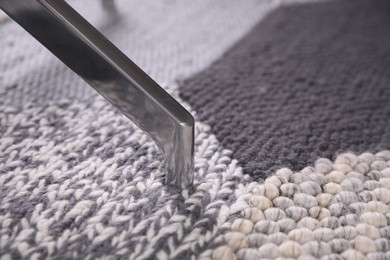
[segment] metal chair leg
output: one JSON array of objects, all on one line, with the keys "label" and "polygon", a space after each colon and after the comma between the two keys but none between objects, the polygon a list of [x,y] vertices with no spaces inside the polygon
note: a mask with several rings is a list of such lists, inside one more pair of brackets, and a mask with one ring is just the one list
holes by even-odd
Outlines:
[{"label": "metal chair leg", "polygon": [[0,10],[0,23],[1,23],[7,20],[8,18],[8,17],[4,12]]},{"label": "metal chair leg", "polygon": [[13,19],[77,74],[81,77],[106,99],[121,111],[139,127],[149,134],[156,143],[166,158],[167,167],[166,184],[182,188],[188,188],[193,183],[194,120],[190,113],[118,49],[64,1],[52,0],[0,0],[0,7]]}]

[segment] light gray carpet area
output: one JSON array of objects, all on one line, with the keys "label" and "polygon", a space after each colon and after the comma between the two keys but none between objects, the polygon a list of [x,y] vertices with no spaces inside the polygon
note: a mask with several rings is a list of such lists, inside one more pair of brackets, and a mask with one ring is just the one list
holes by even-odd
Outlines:
[{"label": "light gray carpet area", "polygon": [[[233,1],[167,1],[163,3],[159,1],[148,1],[144,4],[139,1],[117,0],[116,4],[119,11],[119,17],[105,11],[100,5],[100,1],[92,0],[81,1],[73,0],[69,3],[86,18],[150,76],[162,86],[172,85],[176,80],[190,75],[204,68],[219,57],[229,47],[249,30],[273,6],[267,1],[246,0],[239,4]],[[24,104],[29,101],[40,102],[65,98],[86,100],[96,93],[83,81],[15,23],[7,23],[0,27],[0,45],[3,49],[0,53],[0,100],[3,104],[12,105]]]}]

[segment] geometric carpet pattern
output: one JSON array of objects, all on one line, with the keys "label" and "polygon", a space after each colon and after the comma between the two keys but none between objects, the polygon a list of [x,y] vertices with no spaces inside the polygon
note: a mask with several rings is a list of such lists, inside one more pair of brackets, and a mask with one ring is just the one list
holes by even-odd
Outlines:
[{"label": "geometric carpet pattern", "polygon": [[368,1],[364,0],[350,1],[330,1],[282,7],[271,13],[207,69],[184,81],[179,88],[181,97],[196,111],[199,119],[211,126],[213,131],[222,145],[233,152],[233,157],[239,160],[246,173],[259,180],[271,175],[281,167],[288,167],[297,171],[321,157],[333,159],[336,154],[351,151],[358,154],[367,151],[378,151],[390,148],[390,132],[387,128],[390,124],[390,45],[385,43],[390,42],[390,3],[385,0]]},{"label": "geometric carpet pattern", "polygon": [[188,259],[192,258],[213,259],[252,259],[286,257],[290,258],[359,259],[387,259],[390,246],[390,151],[356,155],[352,153],[340,154],[334,162],[323,158],[297,172],[282,167],[263,182],[254,181],[242,172],[237,160],[231,158],[231,152],[222,148],[208,126],[201,123],[196,124],[195,181],[193,188],[179,193],[164,186],[164,170],[161,155],[153,141],[101,98],[88,102],[62,102],[45,106],[28,105],[19,110],[1,106],[1,126],[0,195],[0,251],[5,259],[33,258],[76,259],[112,258],[149,259]]},{"label": "geometric carpet pattern", "polygon": [[284,1],[195,1],[188,3],[177,1],[146,3],[118,1],[121,18],[114,21],[90,1],[72,2],[98,28],[155,79],[195,116],[195,178],[193,187],[179,192],[164,185],[166,173],[161,153],[152,140],[11,21],[0,23],[0,92],[0,259],[348,259],[390,259],[390,91],[390,47],[390,5],[384,0],[362,0],[318,1],[280,5]]},{"label": "geometric carpet pattern", "polygon": [[153,142],[101,97],[89,102],[64,102],[42,106],[29,105],[19,110],[1,106],[1,127],[0,194],[0,251],[5,259],[34,258],[57,258],[92,259],[102,257],[141,259],[187,259],[200,257],[204,259],[252,259],[286,257],[291,258],[303,257],[307,258],[342,259],[338,254],[347,259],[387,259],[390,248],[390,151],[357,155],[350,153],[340,154],[334,162],[323,158],[297,172],[282,167],[263,182],[257,182],[243,174],[237,160],[231,159],[231,152],[222,148],[208,126],[198,122],[196,130],[195,186],[180,193],[165,186],[163,165],[161,155]]}]

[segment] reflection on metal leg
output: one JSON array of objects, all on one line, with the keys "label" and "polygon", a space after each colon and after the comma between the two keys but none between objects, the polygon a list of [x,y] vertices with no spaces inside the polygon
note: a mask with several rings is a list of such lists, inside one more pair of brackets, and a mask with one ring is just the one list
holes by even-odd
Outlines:
[{"label": "reflection on metal leg", "polygon": [[[166,158],[167,166],[166,183],[171,186],[186,188],[193,183],[194,128],[194,120],[190,113],[185,109],[146,74],[64,1],[48,0],[0,0],[0,7],[11,17],[70,68],[87,82],[98,92],[121,111],[139,127],[149,134],[156,143]],[[110,5],[114,2],[105,0]]]}]

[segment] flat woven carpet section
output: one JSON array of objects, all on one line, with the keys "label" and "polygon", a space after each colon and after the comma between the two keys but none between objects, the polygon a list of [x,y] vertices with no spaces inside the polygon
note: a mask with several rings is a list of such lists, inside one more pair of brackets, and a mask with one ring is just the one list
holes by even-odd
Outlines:
[{"label": "flat woven carpet section", "polygon": [[220,59],[207,69],[182,83],[180,90],[181,97],[188,102],[197,113],[198,119],[212,126],[212,131],[224,147],[233,151],[233,155],[244,168],[244,172],[260,180],[282,167],[289,167],[294,170],[299,170],[319,157],[333,159],[336,154],[342,151],[352,151],[358,153],[366,151],[377,151],[390,147],[390,2],[385,0],[356,0],[352,1],[330,1],[282,7],[270,14]]}]

